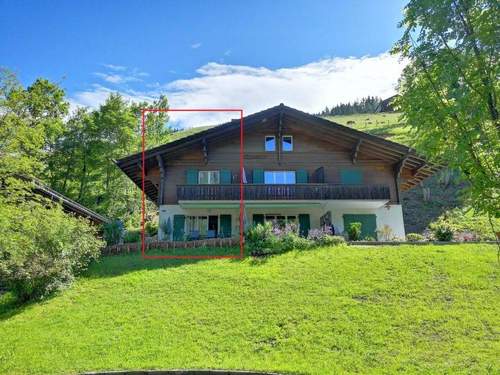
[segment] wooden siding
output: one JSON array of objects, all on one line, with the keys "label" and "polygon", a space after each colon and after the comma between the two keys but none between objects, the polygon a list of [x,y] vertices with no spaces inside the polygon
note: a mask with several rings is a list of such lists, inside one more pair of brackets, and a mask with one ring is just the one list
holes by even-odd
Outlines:
[{"label": "wooden siding", "polygon": [[[264,151],[264,136],[269,135],[276,135],[277,131],[276,121],[268,121],[252,131],[246,131],[244,139],[244,164],[247,177],[251,176],[253,168],[261,168],[268,170],[296,170],[303,169],[307,171],[310,179],[319,167],[324,167],[324,183],[329,184],[341,184],[340,174],[342,169],[353,169],[360,170],[363,176],[362,185],[383,185],[388,187],[391,201],[396,202],[397,198],[394,169],[394,164],[380,159],[361,146],[359,150],[356,163],[352,163],[352,151],[353,145],[341,140],[335,141],[330,140],[326,141],[314,135],[314,131],[307,126],[285,121],[282,130],[282,135],[293,135],[293,152],[268,152]],[[205,165],[204,158],[201,144],[189,150],[178,154],[165,160],[165,169],[166,181],[164,193],[164,204],[177,204],[177,185],[186,185],[186,169],[191,168],[199,170],[217,170],[226,169],[231,171],[232,183],[239,183],[239,134],[233,136],[216,142],[208,142],[208,161]],[[147,170],[147,178],[158,188],[160,175],[158,166]]]}]

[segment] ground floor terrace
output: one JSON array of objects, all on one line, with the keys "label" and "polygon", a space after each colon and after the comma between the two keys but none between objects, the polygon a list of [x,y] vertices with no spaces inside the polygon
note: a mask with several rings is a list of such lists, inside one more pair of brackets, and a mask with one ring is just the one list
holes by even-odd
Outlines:
[{"label": "ground floor terrace", "polygon": [[[336,235],[343,235],[351,222],[362,222],[362,238],[377,238],[381,230],[389,228],[391,235],[400,238],[404,238],[405,234],[401,204],[392,204],[383,200],[310,200],[296,201],[255,201],[245,202],[243,213],[243,225],[245,230],[251,226],[269,221],[282,225],[288,222],[297,224],[302,235],[306,236],[309,230],[313,228],[330,227]],[[178,205],[160,205],[159,216],[160,227],[158,239],[179,241],[226,237],[238,237],[240,232],[240,203],[236,201],[179,201]]]}]

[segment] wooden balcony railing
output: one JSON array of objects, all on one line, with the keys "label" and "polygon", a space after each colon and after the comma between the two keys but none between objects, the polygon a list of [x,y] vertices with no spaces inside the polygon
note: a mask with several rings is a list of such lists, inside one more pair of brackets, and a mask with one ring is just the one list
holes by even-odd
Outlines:
[{"label": "wooden balcony railing", "polygon": [[[388,186],[382,185],[353,185],[331,184],[292,184],[282,185],[274,184],[270,185],[260,184],[244,184],[244,200],[343,200],[351,199],[360,200],[390,200],[390,190]],[[229,184],[227,185],[177,185],[177,196],[178,200],[240,200],[240,189],[239,184]]]}]

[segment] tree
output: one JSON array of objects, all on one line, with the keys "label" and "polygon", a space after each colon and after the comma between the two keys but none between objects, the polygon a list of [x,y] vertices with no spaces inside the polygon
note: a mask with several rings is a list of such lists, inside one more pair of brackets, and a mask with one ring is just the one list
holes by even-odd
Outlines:
[{"label": "tree", "polygon": [[411,0],[405,8],[404,17],[400,24],[404,29],[404,33],[393,49],[393,53],[398,53],[409,61],[403,72],[399,85],[400,96],[394,102],[403,112],[403,117],[411,128],[415,147],[434,161],[458,169],[470,183],[467,197],[475,209],[493,216],[500,216],[500,126],[498,116],[499,65],[498,21],[500,14],[498,2],[491,0]]},{"label": "tree", "polygon": [[64,128],[64,119],[68,106],[64,99],[64,92],[56,85],[40,78],[26,89],[22,87],[13,74],[5,70],[0,72],[0,285],[8,287],[22,300],[37,297],[43,297],[72,281],[75,275],[87,266],[89,262],[98,256],[102,243],[97,237],[97,229],[92,227],[86,220],[77,218],[63,212],[61,206],[32,193],[33,179],[38,176],[53,151]]},{"label": "tree", "polygon": [[5,199],[17,199],[18,192],[24,194],[29,186],[30,177],[37,171],[41,170],[45,161],[57,138],[63,131],[63,118],[67,114],[68,104],[64,100],[64,91],[54,84],[44,79],[38,79],[26,89],[21,86],[14,74],[5,69],[0,69],[0,178],[1,190]]}]

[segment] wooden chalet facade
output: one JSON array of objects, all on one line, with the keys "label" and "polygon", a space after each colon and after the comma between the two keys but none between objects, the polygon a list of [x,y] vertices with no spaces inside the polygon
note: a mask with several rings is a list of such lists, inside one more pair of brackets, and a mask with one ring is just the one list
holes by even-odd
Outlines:
[{"label": "wooden chalet facade", "polygon": [[[169,237],[178,240],[234,236],[239,235],[240,195],[240,178],[243,182],[245,226],[266,221],[295,222],[300,226],[301,233],[306,234],[309,229],[330,224],[338,235],[353,221],[363,222],[363,236],[376,237],[378,230],[388,224],[395,236],[404,237],[405,233],[399,192],[411,188],[436,171],[437,167],[429,164],[408,147],[281,105],[244,117],[244,169],[240,172],[240,120],[232,121],[146,151],[145,156],[145,192],[148,198],[157,203],[160,213],[160,223],[171,223],[171,234],[160,233],[161,238]],[[118,160],[117,165],[141,188],[142,161],[140,153]]]}]

